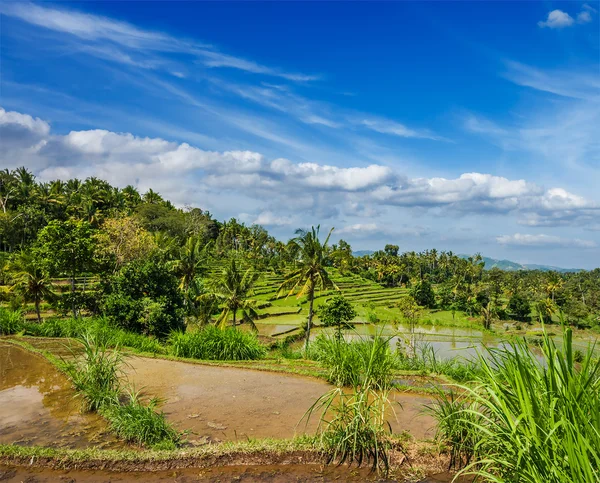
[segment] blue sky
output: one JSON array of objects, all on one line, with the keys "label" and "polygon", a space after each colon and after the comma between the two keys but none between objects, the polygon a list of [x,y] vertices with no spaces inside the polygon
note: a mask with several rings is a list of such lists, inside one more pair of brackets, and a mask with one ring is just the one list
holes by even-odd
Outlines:
[{"label": "blue sky", "polygon": [[599,2],[432,2],[364,3],[86,2],[34,3],[5,1],[1,4],[0,167],[29,166],[41,179],[98,176],[118,185],[135,184],[143,191],[151,187],[181,206],[189,204],[208,209],[220,220],[234,216],[249,224],[260,223],[282,239],[291,236],[295,228],[320,223],[359,249],[376,249],[391,241],[405,250],[437,248],[527,262],[589,268],[600,265],[600,51]]}]

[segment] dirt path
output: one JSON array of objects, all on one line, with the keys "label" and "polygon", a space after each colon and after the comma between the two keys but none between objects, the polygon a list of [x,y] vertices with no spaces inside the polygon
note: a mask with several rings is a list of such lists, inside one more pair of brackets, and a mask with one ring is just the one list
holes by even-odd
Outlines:
[{"label": "dirt path", "polygon": [[[130,366],[127,370],[129,379],[146,394],[161,397],[167,401],[163,407],[168,419],[181,429],[191,429],[190,439],[199,443],[209,440],[244,440],[248,438],[290,438],[305,431],[304,423],[296,427],[305,413],[319,396],[331,389],[330,385],[317,379],[259,371],[202,365],[148,358],[134,357],[127,360]],[[395,407],[397,421],[391,421],[394,432],[408,431],[418,439],[432,437],[434,424],[432,418],[422,413],[423,405],[432,402],[430,398],[415,395],[395,393],[393,398],[402,405]],[[314,432],[317,421],[315,417],[308,425],[308,432]]]}]

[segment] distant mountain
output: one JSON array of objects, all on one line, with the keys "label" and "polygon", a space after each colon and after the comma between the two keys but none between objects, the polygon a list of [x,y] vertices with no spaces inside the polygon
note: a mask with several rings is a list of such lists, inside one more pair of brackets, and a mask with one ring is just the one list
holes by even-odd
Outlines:
[{"label": "distant mountain", "polygon": [[359,257],[372,254],[375,252],[372,250],[359,250],[357,251],[353,251],[353,256]]},{"label": "distant mountain", "polygon": [[[485,269],[489,270],[493,268],[498,268],[507,271],[529,270],[552,271],[565,273],[566,272],[579,272],[583,269],[565,268],[552,266],[533,264],[522,264],[508,260],[500,260],[487,257],[482,257],[485,264]],[[461,257],[466,259],[469,255],[459,255]]]}]

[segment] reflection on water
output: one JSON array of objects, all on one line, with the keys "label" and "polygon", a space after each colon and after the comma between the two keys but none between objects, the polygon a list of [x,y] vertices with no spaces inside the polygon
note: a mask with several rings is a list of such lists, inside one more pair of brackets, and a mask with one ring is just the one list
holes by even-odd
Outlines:
[{"label": "reflection on water", "polygon": [[74,394],[67,379],[45,359],[11,344],[0,342],[0,444],[43,445],[77,448],[91,445],[112,446],[116,444],[113,438],[107,434],[105,422],[97,415],[79,413],[79,401],[74,399]]},{"label": "reflection on water", "polygon": [[[471,328],[416,326],[412,333],[409,326],[404,324],[356,324],[353,329],[344,330],[344,338],[349,341],[369,336],[381,335],[390,338],[390,344],[394,350],[398,347],[405,347],[411,343],[422,346],[427,344],[434,350],[438,359],[445,359],[460,357],[469,360],[484,352],[486,348],[498,348],[505,347],[508,339],[501,333],[494,334]],[[596,342],[599,336],[592,332],[575,332],[573,341],[574,348],[583,351]],[[256,323],[260,334],[273,336],[290,330],[299,326],[289,325],[273,325]],[[311,332],[311,340],[323,333],[333,333],[335,329],[315,326]],[[554,326],[549,329],[558,345],[561,345],[561,327]],[[538,347],[532,346],[534,354],[540,355],[541,351]],[[595,349],[600,352],[600,340]],[[538,338],[538,336],[529,334],[529,338]]]}]

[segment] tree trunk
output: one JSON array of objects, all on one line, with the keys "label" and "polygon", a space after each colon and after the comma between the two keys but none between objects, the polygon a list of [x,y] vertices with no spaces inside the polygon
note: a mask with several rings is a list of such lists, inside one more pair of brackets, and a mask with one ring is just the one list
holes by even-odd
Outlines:
[{"label": "tree trunk", "polygon": [[75,299],[74,295],[75,291],[75,275],[76,274],[72,273],[70,283],[71,281],[71,301],[73,317],[77,317],[76,309],[75,304]]},{"label": "tree trunk", "polygon": [[38,322],[39,323],[41,323],[41,317],[40,306],[40,302],[39,298],[36,297],[35,302],[35,308],[37,316]]},{"label": "tree trunk", "polygon": [[312,323],[313,313],[314,291],[314,285],[311,281],[311,287],[308,295],[309,297],[309,309],[307,325],[306,331],[305,348],[305,356],[309,346],[310,332]]},{"label": "tree trunk", "polygon": [[237,309],[234,309],[233,312],[233,327],[236,328],[236,315]]}]

